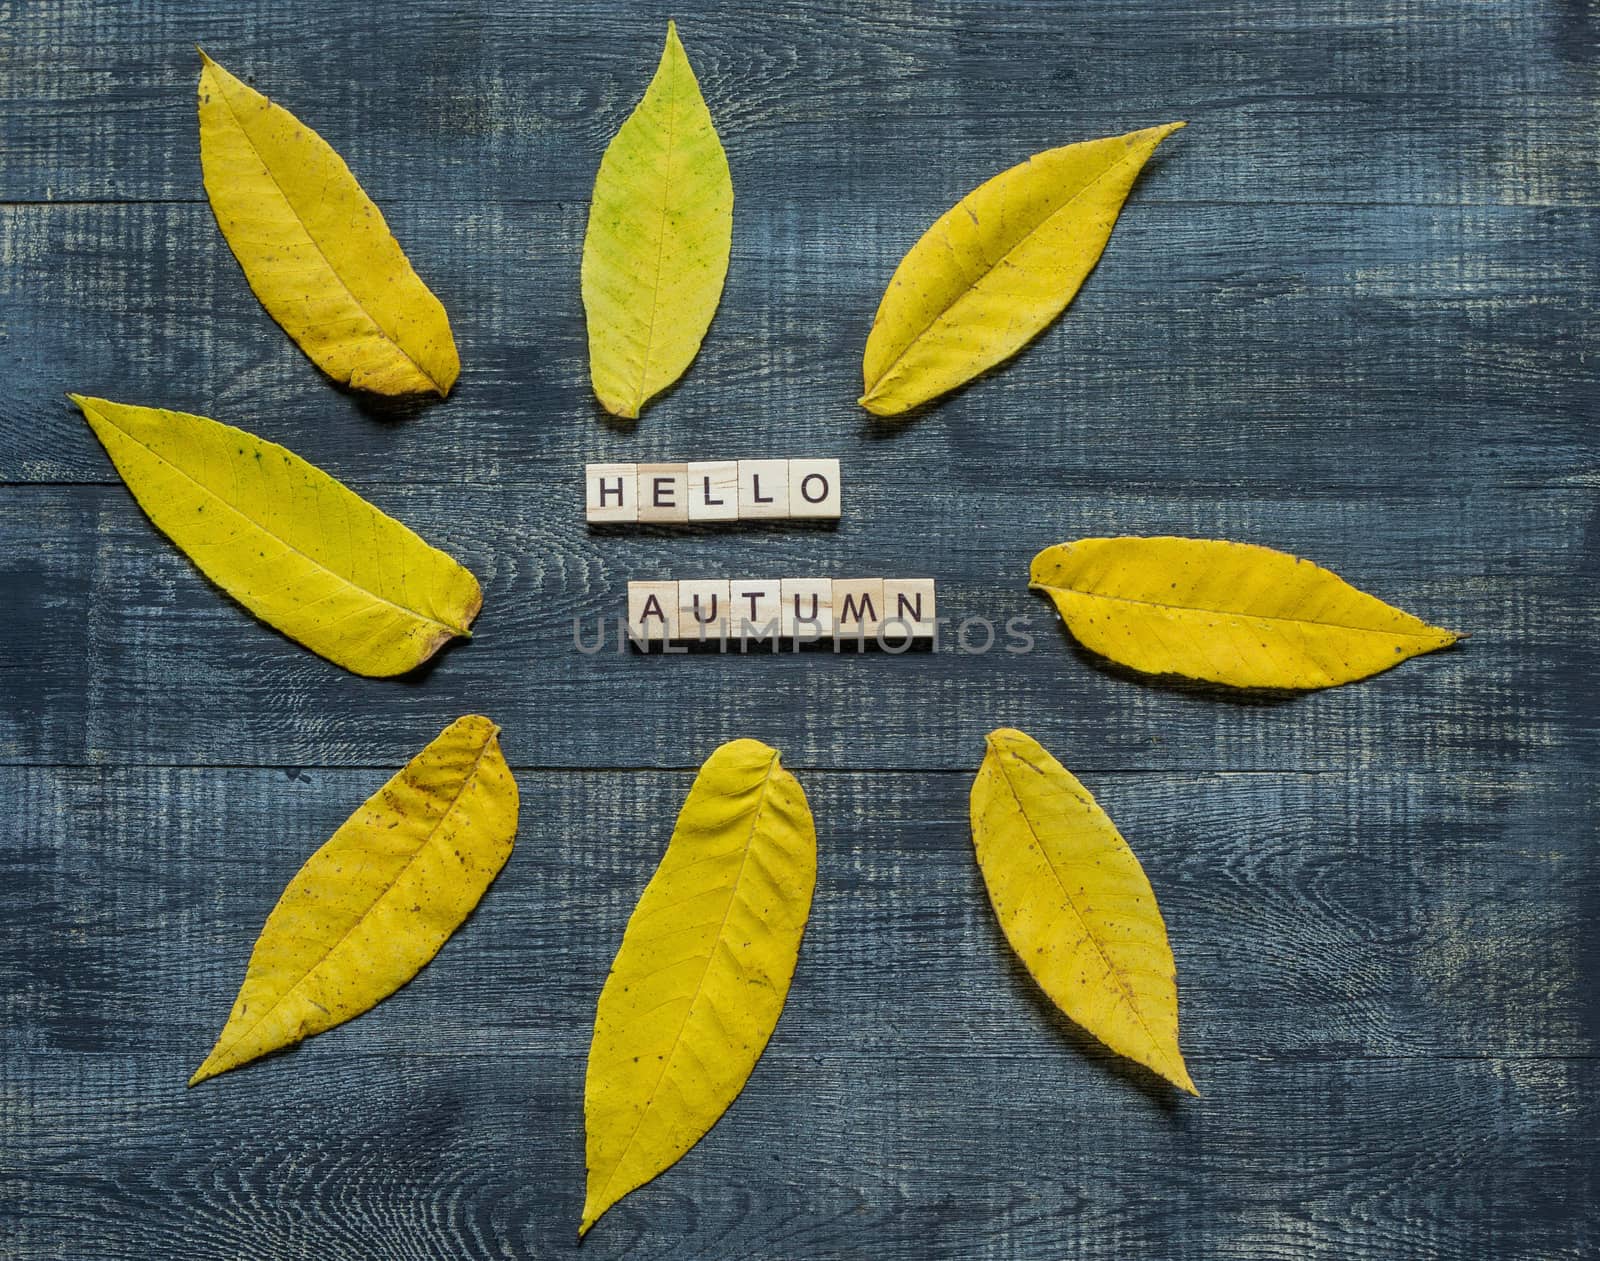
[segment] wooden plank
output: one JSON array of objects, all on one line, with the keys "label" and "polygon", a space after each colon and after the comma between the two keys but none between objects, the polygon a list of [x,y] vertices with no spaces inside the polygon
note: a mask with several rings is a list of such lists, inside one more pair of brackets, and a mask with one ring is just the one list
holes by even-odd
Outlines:
[{"label": "wooden plank", "polygon": [[[866,1237],[887,1257],[1136,1256],[1384,1259],[1401,1255],[1581,1259],[1595,1242],[1584,1186],[1600,1152],[1591,1003],[1575,957],[1597,862],[1582,825],[1595,808],[1590,778],[1491,781],[1426,775],[1100,776],[1092,785],[1137,845],[1162,897],[1178,957],[1185,1042],[1204,1097],[1181,1101],[1091,1044],[1042,1004],[990,921],[964,832],[965,777],[802,773],[822,841],[817,899],[787,1012],[748,1089],[709,1138],[658,1183],[625,1202],[586,1246],[603,1255],[850,1256]],[[38,827],[12,854],[0,910],[35,925],[0,945],[8,1053],[0,1059],[0,1173],[28,1212],[9,1235],[9,1255],[368,1257],[402,1245],[415,1256],[541,1255],[569,1244],[581,1183],[581,1077],[594,995],[689,774],[519,774],[528,811],[518,850],[478,912],[415,983],[376,1010],[293,1051],[188,1093],[182,1082],[227,1008],[254,933],[284,879],[383,773],[119,770],[0,772],[0,792]],[[551,801],[584,827],[552,822]]]},{"label": "wooden plank", "polygon": [[[9,1258],[509,1258],[571,1251],[582,1178],[581,1080],[595,993],[697,763],[719,739],[756,734],[780,747],[818,811],[819,892],[787,1012],[748,1089],[705,1144],[609,1215],[583,1249],[599,1257],[1099,1258],[1575,1261],[1600,1252],[1596,858],[1600,573],[1593,296],[1600,281],[1595,22],[1582,5],[1406,0],[908,4],[807,0],[765,13],[713,0],[676,15],[729,151],[739,198],[727,294],[688,377],[634,428],[606,422],[589,394],[577,262],[595,163],[655,64],[663,14],[612,0],[386,7],[207,0],[137,5],[0,3],[0,791],[11,824],[0,843],[0,1249]],[[475,637],[404,682],[357,680],[253,623],[147,526],[61,391],[71,388],[212,414],[291,445],[471,564],[489,597]],[[477,915],[402,995],[300,1049],[189,1093],[181,1085],[224,1016],[265,911],[311,848],[451,717],[494,714],[525,792],[523,841]],[[297,112],[345,154],[452,315],[465,372],[448,403],[385,405],[333,391],[252,299],[203,202],[194,137],[195,41]],[[1293,549],[1472,640],[1361,685],[1301,698],[1250,697],[1126,677],[1074,650],[1024,578],[1037,547],[1081,534],[1218,534]],[[970,855],[964,799],[985,730],[1023,725],[1085,778],[1140,852],[1167,913],[1179,966],[1184,1042],[1204,1098],[1178,1101],[1053,1017],[994,929]],[[1034,150],[1177,117],[1192,122],[1149,166],[1105,258],[1063,321],[1010,365],[900,426],[875,425],[855,407],[862,342],[887,276],[911,240],[964,190]],[[571,620],[616,612],[629,579],[928,573],[946,616],[1031,617],[1037,652],[673,657],[578,653]],[[576,477],[587,460],[676,461],[697,453],[747,459],[839,455],[851,485],[839,527],[585,530]]]},{"label": "wooden plank", "polygon": [[[1599,1241],[1589,1195],[1600,1150],[1600,1066],[1591,1060],[1285,1060],[1217,1065],[1200,1100],[1171,1103],[1078,1056],[1021,1059],[1003,1046],[952,1056],[904,1042],[895,1054],[853,1052],[844,1029],[831,1047],[804,1049],[788,1036],[787,1016],[746,1090],[707,1138],[664,1176],[615,1207],[582,1247],[583,1257],[810,1258],[962,1259],[1160,1257],[1183,1261],[1390,1261],[1394,1258],[1585,1261]],[[13,1260],[273,1257],[285,1261],[546,1257],[572,1251],[582,1187],[582,1027],[564,1052],[340,1054],[273,1082],[262,1068],[189,1091],[150,1055],[13,1055],[0,1064],[0,1101],[28,1090],[33,1102],[9,1122],[0,1167],[12,1173],[19,1138],[32,1163],[8,1188],[29,1210],[7,1242]]]},{"label": "wooden plank", "polygon": [[[1584,773],[1491,777],[1374,771],[1319,774],[1084,774],[1141,858],[1164,910],[1178,966],[1182,1040],[1202,1092],[1222,1062],[1325,1057],[1593,1056],[1598,1036],[1582,945],[1600,859],[1589,839],[1597,787]],[[33,925],[0,946],[0,1009],[11,1050],[165,1056],[165,1073],[179,1086],[221,1028],[258,930],[288,879],[389,770],[0,770],[0,792],[32,830],[10,847],[0,913]],[[1069,1075],[1090,1070],[999,934],[973,860],[965,805],[972,775],[817,773],[787,758],[805,788],[819,827],[819,885],[781,1041],[795,1053],[986,1055],[1001,1048]],[[664,848],[691,772],[517,772],[524,805],[517,850],[476,914],[414,983],[375,1012],[259,1072],[265,1094],[340,1053],[583,1054],[595,998],[628,916]]]},{"label": "wooden plank", "polygon": [[1010,364],[903,425],[877,425],[858,408],[861,349],[884,283],[926,220],[905,216],[894,200],[806,206],[754,192],[743,198],[728,286],[718,318],[685,381],[636,428],[609,422],[591,396],[577,270],[586,211],[583,201],[533,213],[517,205],[394,204],[385,208],[418,268],[449,308],[465,367],[448,402],[387,404],[336,392],[256,303],[204,205],[0,207],[0,481],[107,481],[111,468],[62,391],[69,389],[195,411],[260,431],[342,476],[395,481],[548,482],[551,513],[576,511],[584,462],[833,454],[846,460],[854,520],[861,481],[880,465],[959,491],[1003,477],[1069,490],[1220,482],[1316,494],[1343,487],[1443,487],[1489,479],[1516,486],[1595,480],[1589,417],[1597,390],[1585,329],[1600,276],[1600,211],[1478,207],[1201,207],[1152,204],[1140,190],[1102,262],[1063,320]]},{"label": "wooden plank", "polygon": [[[1585,155],[1594,130],[1592,32],[1537,0],[1479,4],[1404,0],[1309,10],[1291,1],[1213,0],[1167,18],[1132,0],[1081,9],[998,0],[979,9],[814,1],[758,23],[734,0],[686,13],[683,34],[731,157],[736,185],[784,188],[786,196],[904,206],[922,224],[981,179],[1041,148],[1183,117],[1197,129],[1157,163],[1184,170],[1188,196],[1238,203],[1262,201],[1595,204],[1597,174]],[[0,199],[162,200],[200,196],[194,113],[195,43],[301,115],[341,151],[379,203],[404,195],[471,203],[586,199],[603,146],[638,99],[660,50],[663,22],[658,11],[592,0],[462,9],[411,4],[356,29],[346,8],[210,1],[116,11],[93,5],[15,5],[8,13],[6,40],[33,55],[0,58],[0,98],[7,100]],[[941,178],[907,182],[937,152]]]},{"label": "wooden plank", "polygon": [[[998,725],[1022,725],[1080,769],[1555,769],[1596,754],[1595,584],[1573,581],[1596,566],[1592,495],[1575,491],[1522,492],[1511,502],[1495,488],[1462,487],[1458,495],[1253,496],[1248,489],[1069,496],[992,484],[930,498],[916,517],[897,516],[899,488],[865,472],[854,495],[861,525],[820,536],[803,530],[706,535],[674,545],[647,533],[595,538],[575,511],[550,512],[546,486],[370,487],[375,502],[463,560],[483,580],[487,601],[471,642],[450,647],[409,681],[360,680],[254,622],[150,527],[122,487],[16,487],[23,510],[0,516],[0,581],[27,626],[63,626],[66,639],[0,637],[0,762],[123,762],[171,764],[399,765],[419,747],[418,735],[465,711],[486,710],[504,725],[507,754],[523,766],[694,766],[710,744],[745,734],[766,738],[803,766],[942,768],[971,765],[984,733]],[[1120,532],[1210,535],[1267,543],[1309,556],[1377,595],[1474,637],[1459,649],[1410,662],[1372,681],[1296,698],[1255,697],[1125,675],[1074,648],[1046,601],[1025,589],[1033,550],[1065,538]],[[996,628],[992,652],[980,623],[930,653],[640,656],[625,651],[586,656],[574,646],[574,620],[592,645],[600,619],[619,615],[627,581],[729,574],[774,576],[926,573],[932,568],[949,627],[979,616]],[[1026,618],[1033,652],[1006,652],[1010,619]],[[50,679],[52,714],[38,717],[34,674]],[[29,580],[47,552],[46,583]]]},{"label": "wooden plank", "polygon": [[0,745],[19,751],[30,748],[47,759],[81,763],[87,756],[84,692],[91,628],[87,613],[93,602],[94,574],[83,563],[82,543],[93,536],[100,509],[90,502],[35,492],[24,509],[18,497],[10,497],[4,515],[25,513],[30,522],[27,540],[0,558],[0,613],[6,626],[0,644]]}]

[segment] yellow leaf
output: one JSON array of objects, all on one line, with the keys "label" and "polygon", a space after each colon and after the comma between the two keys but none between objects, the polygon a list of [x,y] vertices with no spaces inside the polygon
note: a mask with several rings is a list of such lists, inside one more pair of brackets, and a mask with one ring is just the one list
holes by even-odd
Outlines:
[{"label": "yellow leaf", "polygon": [[613,415],[635,419],[646,402],[679,378],[695,357],[719,303],[730,253],[733,193],[727,159],[674,24],[669,21],[666,46],[645,96],[606,149],[594,186],[581,266],[582,295],[587,317],[592,385],[600,402]]},{"label": "yellow leaf", "polygon": [[1197,1094],[1179,1051],[1175,967],[1161,913],[1144,871],[1116,827],[1078,780],[1027,734],[1010,728],[992,731],[971,792],[971,819],[976,855],[997,917],[1011,946],[1049,998],[1074,1021],[1114,1051],[1136,1061],[1188,1092]]},{"label": "yellow leaf", "polygon": [[470,572],[322,471],[282,447],[244,431],[198,416],[72,395],[136,499],[152,521],[211,579],[258,617],[320,655],[360,675],[399,675],[423,662],[453,636],[466,636],[483,602],[478,582]]},{"label": "yellow leaf", "polygon": [[458,718],[355,812],[292,878],[263,927],[231,1014],[212,1051],[190,1079],[190,1086],[358,1016],[408,982],[435,954],[476,905],[511,853],[518,820],[519,792],[496,739],[499,728],[484,716]]},{"label": "yellow leaf", "polygon": [[1152,674],[1170,674],[1243,688],[1315,689],[1346,683],[1381,672],[1413,656],[1450,646],[1460,638],[1370,596],[1314,563],[1270,548],[1226,541],[1163,537],[1089,538],[1045,548],[1032,561],[1030,588],[1047,592],[1073,635],[1087,648],[1131,668]]},{"label": "yellow leaf", "polygon": [[668,848],[631,918],[598,1004],[585,1088],[588,1175],[580,1238],[610,1206],[669,1167],[704,1135],[739,1093],[774,1029],[792,978],[815,883],[816,853],[812,816],[800,785],[780,764],[778,752],[757,741],[742,738],[719,747],[704,763],[683,806]]},{"label": "yellow leaf", "polygon": [[1044,151],[985,182],[938,219],[902,259],[882,298],[865,348],[863,407],[881,417],[899,414],[949,391],[1015,354],[1067,306],[1099,259],[1134,180],[1161,140],[1185,124],[1180,122]]},{"label": "yellow leaf", "polygon": [[205,186],[220,227],[261,304],[319,367],[338,382],[380,394],[448,393],[459,373],[458,355],[444,307],[418,277],[382,216],[340,157],[318,134],[201,53],[203,65],[198,88],[201,156]]}]

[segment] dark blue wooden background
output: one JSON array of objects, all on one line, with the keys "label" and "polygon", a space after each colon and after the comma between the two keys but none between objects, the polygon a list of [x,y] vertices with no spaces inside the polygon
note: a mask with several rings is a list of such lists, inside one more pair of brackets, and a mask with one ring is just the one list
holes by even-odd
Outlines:
[{"label": "dark blue wooden background", "polygon": [[[649,2],[178,3],[0,0],[0,1253],[9,1258],[520,1258],[570,1253],[583,1189],[582,1078],[595,995],[695,767],[718,741],[749,734],[777,745],[812,797],[821,845],[817,900],[787,1012],[744,1093],[701,1146],[606,1217],[582,1250],[591,1258],[1488,1258],[1529,1261],[1596,1256],[1600,1157],[1597,796],[1596,228],[1600,228],[1596,8],[1585,0],[1100,3],[682,4],[676,16],[730,155],[737,198],[729,287],[704,350],[682,387],[626,429],[591,402],[577,270],[588,192],[601,151],[652,73],[669,9]],[[144,521],[63,390],[208,413],[287,443],[463,559],[487,588],[477,636],[406,682],[356,679],[250,620]],[[183,1085],[225,1017],[257,929],[286,879],[351,809],[452,717],[471,710],[498,719],[525,800],[518,850],[474,917],[412,986],[349,1026],[193,1091]],[[256,305],[203,200],[194,121],[195,43],[299,113],[345,155],[452,316],[465,370],[449,402],[388,409],[334,391]],[[1291,549],[1472,640],[1358,686],[1296,698],[1241,698],[1125,677],[1073,649],[1025,578],[1041,545],[1101,532],[1218,535]],[[1101,797],[1141,855],[1167,915],[1181,982],[1182,1039],[1203,1098],[1178,1099],[1058,1019],[1004,948],[971,860],[964,801],[984,731],[1008,723],[1035,733]],[[1105,258],[1064,320],[1012,364],[896,429],[856,409],[862,341],[893,263],[931,220],[978,181],[1041,147],[1187,118],[1144,174]],[[935,573],[947,614],[1032,618],[1034,653],[688,658],[576,654],[571,620],[620,611],[628,578],[717,574]],[[847,472],[842,528],[589,536],[580,517],[583,460],[838,454]]]}]

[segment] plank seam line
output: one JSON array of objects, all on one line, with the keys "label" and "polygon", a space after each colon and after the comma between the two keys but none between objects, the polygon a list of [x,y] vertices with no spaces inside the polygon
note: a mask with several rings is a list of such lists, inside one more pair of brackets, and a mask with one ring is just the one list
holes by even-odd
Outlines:
[{"label": "plank seam line", "polygon": [[[1080,763],[1079,767],[1085,774],[1153,779],[1185,777],[1245,778],[1250,777],[1308,778],[1341,777],[1356,779],[1414,777],[1500,787],[1515,782],[1556,781],[1584,777],[1582,772],[1525,767],[1507,768],[1487,777],[1477,770],[1441,771],[1431,764],[1376,772],[1366,768],[1271,768],[1108,766]],[[63,771],[166,771],[208,773],[227,771],[331,773],[393,773],[406,763],[273,763],[55,762],[0,762],[0,774]],[[509,769],[518,774],[621,775],[696,774],[701,765],[576,765],[508,763]],[[796,774],[848,777],[876,775],[973,777],[977,765],[873,767],[813,766],[791,763],[787,769]]]}]

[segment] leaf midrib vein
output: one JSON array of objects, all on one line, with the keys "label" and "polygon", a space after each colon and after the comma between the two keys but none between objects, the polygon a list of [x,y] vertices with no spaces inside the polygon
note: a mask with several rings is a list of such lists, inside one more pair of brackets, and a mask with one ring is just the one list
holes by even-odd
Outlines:
[{"label": "leaf midrib vein", "polygon": [[672,169],[676,138],[675,134],[678,87],[677,66],[673,65],[668,76],[666,110],[666,149],[665,172],[663,177],[658,245],[652,281],[650,318],[647,326],[638,382],[635,393],[635,412],[642,410],[649,378],[654,332],[661,304],[661,277],[663,269],[669,207],[671,203]]},{"label": "leaf midrib vein", "polygon": [[[1423,632],[1392,630],[1313,618],[1250,612],[1230,609],[1178,604],[1109,594],[1069,586],[1064,587],[1045,582],[1030,583],[1031,588],[1083,596],[1087,598],[1159,609],[1180,613],[1207,614],[1294,625],[1312,626],[1406,639],[1426,640],[1430,636]],[[1428,626],[1428,630],[1442,630]]]}]

